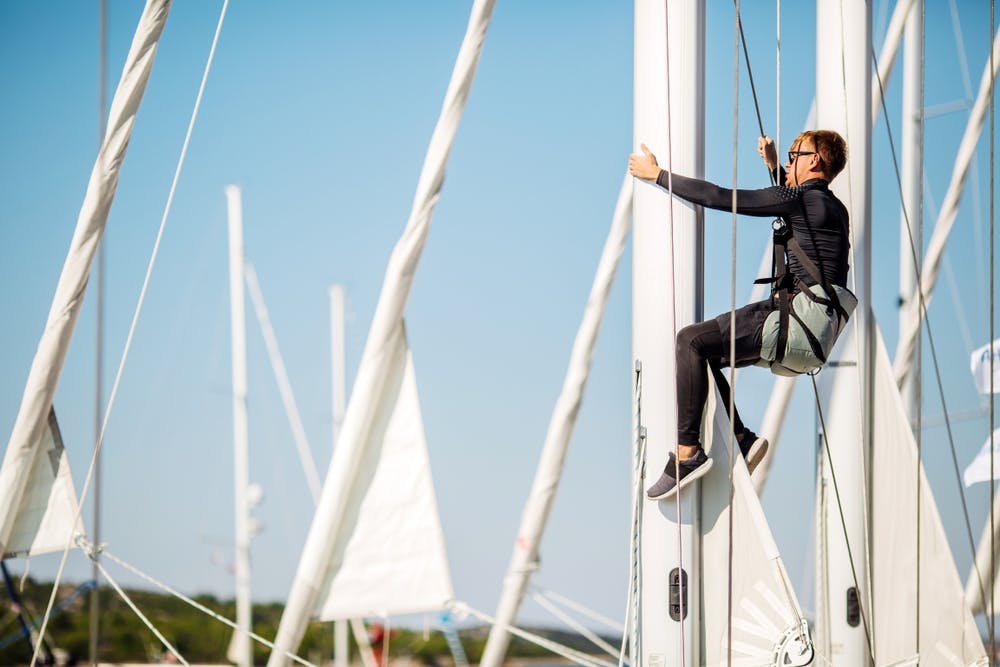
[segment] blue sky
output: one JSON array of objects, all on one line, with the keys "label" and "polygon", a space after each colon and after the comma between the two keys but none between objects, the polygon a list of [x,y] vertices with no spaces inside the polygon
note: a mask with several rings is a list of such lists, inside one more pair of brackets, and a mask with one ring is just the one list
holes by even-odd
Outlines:
[{"label": "blue sky", "polygon": [[[231,595],[232,473],[225,185],[242,186],[246,251],[257,270],[315,457],[325,472],[331,437],[327,285],[340,282],[348,288],[348,379],[356,370],[390,251],[406,221],[424,155],[466,24],[470,2],[380,3],[232,2],[104,449],[103,539],[114,553],[184,591]],[[406,313],[456,595],[479,609],[493,611],[548,422],[603,244],[632,142],[632,11],[628,2],[539,2],[499,2]],[[98,125],[98,4],[63,1],[0,4],[0,138],[0,313],[0,427],[9,434],[96,154]],[[618,619],[625,608],[628,528],[631,251],[629,247],[606,314],[593,370],[535,581]],[[177,2],[171,12],[123,171],[107,232],[105,388],[115,373],[222,3]],[[263,602],[285,598],[311,517],[311,502],[258,329],[248,309],[251,476],[267,493],[256,513],[266,529],[252,544],[254,598]],[[980,142],[978,193],[967,187],[950,250],[961,310],[943,280],[930,316],[951,411],[980,409],[968,370],[968,352],[988,339],[985,273],[987,148]],[[800,599],[811,600],[809,541],[814,471],[814,420],[808,387],[801,382],[763,502]],[[988,50],[988,2],[960,3],[964,54],[958,51],[949,6],[927,7],[927,107],[974,97]],[[899,199],[883,120],[873,132],[873,306],[891,350],[895,349]],[[729,3],[712,2],[707,17],[706,167],[708,179],[727,184],[731,178],[733,19]],[[94,293],[89,294],[55,400],[79,486],[94,440]],[[785,2],[782,11],[782,143],[800,131],[813,96],[815,15],[811,3]],[[926,464],[963,579],[971,562],[944,428],[933,425],[924,431]],[[755,6],[743,17],[766,129],[775,135],[774,6]],[[926,170],[933,211],[944,195],[967,111],[927,119]],[[706,237],[725,240],[706,257],[706,314],[729,309],[729,215],[708,214]],[[756,154],[756,122],[745,76],[741,77],[739,181],[746,188],[768,183]],[[110,2],[108,96],[113,92],[141,7],[140,2]],[[748,295],[769,230],[765,220],[744,219],[739,229],[738,295]],[[758,423],[772,379],[757,369],[744,375],[740,410],[753,426]],[[970,461],[988,433],[988,420],[980,418],[954,424],[960,464]],[[976,540],[988,510],[988,491],[983,484],[967,492]],[[928,365],[923,400],[928,421],[942,414]],[[888,93],[890,120],[899,142],[899,65]],[[873,2],[875,45],[880,46],[891,5]],[[30,567],[38,577],[54,571],[53,559],[37,558]],[[75,558],[68,577],[80,581],[90,570],[83,558]],[[548,620],[544,612],[526,605],[525,619]],[[962,56],[971,75],[971,96],[963,83]]]}]

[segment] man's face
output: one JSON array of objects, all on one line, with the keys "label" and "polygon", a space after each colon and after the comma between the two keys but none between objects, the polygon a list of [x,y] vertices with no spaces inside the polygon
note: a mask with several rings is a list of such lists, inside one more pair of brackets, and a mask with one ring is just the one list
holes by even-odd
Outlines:
[{"label": "man's face", "polygon": [[815,153],[815,148],[809,145],[806,140],[802,140],[793,144],[789,151],[789,160],[785,163],[786,181],[785,185],[790,187],[799,185],[807,178],[803,178],[809,171],[810,160]]}]

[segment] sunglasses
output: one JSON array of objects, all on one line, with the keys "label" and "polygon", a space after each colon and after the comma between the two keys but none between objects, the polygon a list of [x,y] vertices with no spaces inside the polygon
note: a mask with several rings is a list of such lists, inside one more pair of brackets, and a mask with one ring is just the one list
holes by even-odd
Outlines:
[{"label": "sunglasses", "polygon": [[789,150],[788,153],[788,162],[793,163],[798,156],[805,155],[813,155],[818,154],[814,151],[805,151]]}]

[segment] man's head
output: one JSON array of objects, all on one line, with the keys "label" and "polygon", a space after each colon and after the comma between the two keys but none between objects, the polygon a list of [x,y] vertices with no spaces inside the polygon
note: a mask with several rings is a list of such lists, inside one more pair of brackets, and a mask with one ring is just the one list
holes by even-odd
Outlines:
[{"label": "man's head", "polygon": [[815,178],[831,181],[843,170],[847,159],[847,149],[845,141],[837,132],[829,130],[804,131],[793,141],[785,167],[786,173],[786,185],[794,186]]}]

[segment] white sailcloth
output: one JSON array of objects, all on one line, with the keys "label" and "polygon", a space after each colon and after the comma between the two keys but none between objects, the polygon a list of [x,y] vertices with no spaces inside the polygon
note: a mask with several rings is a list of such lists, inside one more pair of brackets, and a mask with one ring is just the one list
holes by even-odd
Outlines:
[{"label": "white sailcloth", "polygon": [[[966,605],[965,595],[934,498],[921,465],[918,472],[916,444],[881,334],[876,327],[875,380],[872,411],[873,417],[871,558],[874,611],[875,656],[879,665],[899,664],[917,654],[917,594],[919,586],[919,664],[925,667],[986,664],[986,653],[972,615]],[[920,498],[918,543],[917,505],[918,489]],[[917,569],[919,552],[919,584]]]},{"label": "white sailcloth", "polygon": [[472,84],[494,5],[494,0],[476,0],[437,124],[431,139],[407,226],[392,253],[337,447],[334,452],[329,469],[275,640],[275,648],[269,658],[268,667],[278,667],[288,662],[283,652],[296,649],[335,572],[334,555],[343,549],[349,533],[344,531],[346,520],[356,512],[361,499],[351,488],[369,479],[359,479],[357,473],[366,454],[364,448],[377,408],[381,403],[398,337],[403,335],[403,315],[422,250],[429,232],[431,217],[442,188],[447,160]]},{"label": "white sailcloth", "polygon": [[404,334],[398,338],[398,348],[393,355],[391,371],[365,449],[362,476],[372,478],[359,508],[353,532],[342,553],[334,553],[336,572],[318,618],[325,621],[422,612],[443,609],[454,597],[431,473],[412,359]]},{"label": "white sailcloth", "polygon": [[977,391],[983,394],[989,394],[991,390],[990,370],[992,365],[993,373],[992,385],[994,393],[1000,392],[1000,352],[1000,338],[973,351],[970,356],[970,368]]},{"label": "white sailcloth", "polygon": [[71,534],[84,532],[79,516],[77,498],[66,453],[54,410],[50,410],[46,428],[39,447],[34,450],[34,460],[30,465],[26,488],[19,505],[13,513],[14,519],[11,535],[0,558],[24,557],[62,550]]},{"label": "white sailcloth", "polygon": [[[975,560],[967,580],[965,592],[967,603],[971,614],[989,613],[990,601],[984,598],[984,593],[989,592],[990,582],[999,583],[997,575],[990,572],[991,560],[991,547],[1000,544],[1000,521],[991,526],[988,516],[979,542]],[[992,516],[996,517],[1000,516],[1000,491],[993,499]],[[1000,598],[1000,585],[993,590],[992,599],[994,605]],[[996,567],[1000,570],[1000,559],[993,559]]]},{"label": "white sailcloth", "polygon": [[[995,479],[1000,478],[1000,428],[993,431],[992,438],[987,438],[977,455],[966,468],[963,474],[963,481],[966,487],[970,486],[975,483],[989,481],[991,477]],[[994,463],[992,475],[990,468],[991,448],[993,452]]]},{"label": "white sailcloth", "polygon": [[[705,441],[711,443],[709,450],[714,464],[701,481],[702,583],[703,588],[702,621],[705,654],[702,664],[712,667],[727,665],[735,667],[801,665],[810,664],[813,653],[804,619],[751,479],[741,456],[737,455],[733,475],[733,497],[730,505],[729,456],[730,424],[717,391],[713,390],[706,414],[714,416],[706,426]],[[732,556],[732,661],[729,660],[729,566],[730,552]],[[730,546],[730,513],[732,513],[732,542]]]},{"label": "white sailcloth", "polygon": [[170,7],[170,0],[148,0],[139,22],[109,114],[108,129],[94,165],[69,251],[63,267],[46,325],[33,360],[19,410],[0,469],[0,553],[8,553],[14,527],[21,517],[10,508],[21,508],[33,465],[39,460],[39,453],[48,439],[45,434],[59,378],[85,294],[92,262],[103,234],[136,117],[152,68],[158,44]]}]

